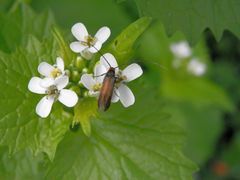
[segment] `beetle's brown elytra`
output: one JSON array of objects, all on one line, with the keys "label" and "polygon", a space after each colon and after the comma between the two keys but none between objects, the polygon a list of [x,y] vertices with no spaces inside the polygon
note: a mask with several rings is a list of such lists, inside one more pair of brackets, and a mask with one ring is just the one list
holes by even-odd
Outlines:
[{"label": "beetle's brown elytra", "polygon": [[99,97],[98,102],[98,109],[102,111],[106,111],[110,106],[113,93],[114,89],[114,86],[116,81],[115,72],[115,68],[111,67],[110,68],[107,72],[104,78],[103,83],[101,88]]},{"label": "beetle's brown elytra", "polygon": [[116,82],[115,69],[119,67],[112,67],[111,65],[100,51],[94,46],[93,46],[103,58],[109,66],[110,67],[106,73],[103,81],[98,100],[98,109],[101,111],[105,111],[110,107],[111,103],[112,95],[113,95],[115,82]]}]

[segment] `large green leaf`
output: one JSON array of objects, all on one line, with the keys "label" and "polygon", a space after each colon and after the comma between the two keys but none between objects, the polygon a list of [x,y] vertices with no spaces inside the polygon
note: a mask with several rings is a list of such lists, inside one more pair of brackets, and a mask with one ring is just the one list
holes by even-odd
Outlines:
[{"label": "large green leaf", "polygon": [[133,18],[129,17],[127,12],[125,12],[123,8],[115,3],[113,0],[82,0],[44,0],[38,1],[36,0],[31,2],[32,7],[37,10],[40,11],[51,8],[55,15],[57,22],[63,27],[67,29],[69,33],[72,25],[78,22],[83,22],[86,26],[90,34],[94,35],[100,27],[104,26],[108,26],[111,30],[112,37],[116,36],[123,28],[137,18],[135,17]]},{"label": "large green leaf", "polygon": [[185,0],[181,1],[177,0],[135,0],[136,2],[141,16],[151,16],[160,20],[163,22],[169,34],[173,34],[177,31],[181,31],[186,35],[187,39],[192,42],[196,42],[200,38],[201,34],[206,28],[210,28],[215,35],[217,39],[220,39],[224,30],[229,30],[236,34],[236,35],[240,36],[240,28],[239,30],[240,16],[239,12],[240,10],[240,1],[236,0],[227,0],[229,1],[221,0],[216,1],[214,0]]},{"label": "large green leaf", "polygon": [[46,119],[40,119],[35,112],[35,107],[41,96],[28,92],[27,86],[29,81],[32,76],[38,76],[37,67],[40,61],[45,60],[52,63],[56,57],[56,42],[46,43],[40,43],[35,38],[31,37],[25,49],[19,49],[11,55],[8,55],[1,53],[0,58],[0,86],[2,90],[0,93],[1,98],[0,101],[0,135],[1,137],[0,144],[9,146],[10,152],[15,152],[27,147],[29,147],[34,153],[43,152],[47,153],[51,159],[53,159],[57,145],[67,130],[70,123],[69,118],[70,116],[61,109],[61,106],[55,106],[52,114]]},{"label": "large green leaf", "polygon": [[176,100],[177,101],[182,101],[180,102],[188,101],[200,104],[210,105],[214,105],[216,107],[224,109],[229,111],[233,111],[234,107],[231,101],[226,94],[223,89],[222,89],[212,82],[205,79],[191,78],[182,80],[175,78],[167,78],[163,80],[161,91],[161,92],[165,97]]},{"label": "large green leaf", "polygon": [[45,157],[44,155],[34,156],[32,154],[29,150],[24,150],[17,153],[12,156],[9,156],[7,148],[0,147],[0,158],[1,156],[0,163],[0,175],[1,179],[18,179],[20,180],[25,179],[29,179],[40,180],[44,178],[44,175],[46,170],[46,166],[49,161]]},{"label": "large green leaf", "polygon": [[10,52],[20,45],[24,45],[27,43],[28,35],[33,35],[39,39],[43,39],[49,37],[50,34],[51,36],[51,28],[50,28],[54,23],[54,19],[51,13],[50,12],[46,12],[39,15],[37,14],[26,5],[22,4],[16,9],[17,10],[12,12],[5,15],[0,15],[0,26],[1,24],[0,33],[0,49],[6,52]]},{"label": "large green leaf", "polygon": [[[56,154],[56,158],[50,168],[48,174],[47,179],[113,179],[192,179],[192,174],[196,169],[195,165],[181,154],[181,147],[183,142],[184,136],[182,129],[175,121],[170,120],[168,115],[161,111],[162,107],[162,103],[154,91],[154,88],[147,85],[149,81],[145,79],[141,83],[137,83],[133,90],[136,94],[136,103],[130,108],[123,108],[120,104],[112,105],[109,111],[98,116],[98,118],[92,118],[92,134],[89,138],[80,131],[77,133],[68,133],[64,139],[60,144]],[[151,93],[146,96],[147,91]]]},{"label": "large green leaf", "polygon": [[197,104],[189,103],[181,103],[171,102],[163,109],[167,112],[170,113],[172,118],[180,123],[185,122],[185,129],[187,136],[184,149],[186,153],[186,155],[201,166],[205,164],[214,152],[216,143],[217,143],[219,136],[222,132],[223,128],[223,121],[222,117],[223,113],[219,110],[213,108],[209,106],[205,106]]}]

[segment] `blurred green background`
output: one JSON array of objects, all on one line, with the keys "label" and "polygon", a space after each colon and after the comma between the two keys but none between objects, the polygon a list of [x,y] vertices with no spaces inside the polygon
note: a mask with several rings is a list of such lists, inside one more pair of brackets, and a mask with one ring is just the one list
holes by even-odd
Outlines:
[{"label": "blurred green background", "polygon": [[[171,50],[171,46],[179,42],[186,42],[185,37],[180,31],[171,36],[167,36],[164,26],[158,20],[153,20],[152,24],[137,42],[134,57],[144,68],[144,72],[151,77],[150,82],[155,85],[165,103],[164,110],[187,131],[187,139],[184,148],[185,155],[198,164],[200,170],[193,176],[197,179],[240,179],[240,74],[240,43],[239,39],[229,32],[225,31],[220,41],[216,41],[210,30],[206,30],[201,39],[197,44],[189,45],[192,52],[192,55],[184,61],[180,67],[174,67],[175,56]],[[67,34],[70,34],[71,25],[79,21],[85,23],[92,34],[97,29],[104,25],[109,26],[112,32],[112,39],[118,34],[128,25],[138,19],[139,15],[137,7],[133,0],[124,1],[104,0],[34,0],[30,1],[26,1],[30,6],[38,12],[52,10],[58,25],[65,30]],[[196,58],[207,67],[203,74],[198,76],[188,71],[187,65],[192,58]],[[0,0],[0,9],[1,13],[7,13],[17,6],[18,1],[4,0]],[[5,156],[2,159],[4,163]]]}]

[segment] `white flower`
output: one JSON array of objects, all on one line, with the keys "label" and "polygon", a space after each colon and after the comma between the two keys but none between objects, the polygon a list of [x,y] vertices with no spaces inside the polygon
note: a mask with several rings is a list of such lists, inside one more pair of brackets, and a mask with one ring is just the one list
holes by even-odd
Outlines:
[{"label": "white flower", "polygon": [[102,87],[102,83],[104,78],[104,73],[106,73],[106,69],[103,65],[99,64],[97,64],[94,69],[94,76],[91,74],[83,74],[80,81],[89,91],[89,95],[94,96],[98,96],[101,88]]},{"label": "white flower", "polygon": [[95,53],[99,51],[101,49],[102,45],[109,37],[111,33],[110,29],[107,27],[103,27],[98,30],[94,37],[88,34],[88,32],[84,24],[80,23],[76,23],[72,28],[71,30],[73,35],[78,41],[72,42],[70,45],[71,50],[77,53],[81,53],[88,54],[89,57],[89,52],[91,53]]},{"label": "white flower", "polygon": [[39,94],[47,94],[40,101],[37,105],[36,108],[36,112],[40,117],[44,118],[48,116],[49,115],[52,108],[53,103],[58,100],[63,104],[68,107],[71,107],[75,106],[78,100],[78,97],[75,92],[74,92],[70,90],[64,89],[67,85],[70,79],[66,76],[62,76],[56,79],[48,78],[42,79],[38,77],[32,77],[28,85],[28,88],[31,92]]},{"label": "white flower", "polygon": [[57,56],[56,63],[55,65],[51,65],[46,62],[41,62],[38,67],[38,72],[43,76],[49,78],[54,78],[54,79],[59,77],[65,75],[64,66],[64,62],[62,58],[58,57]]},{"label": "white flower", "polygon": [[204,74],[206,70],[206,65],[202,63],[197,59],[192,59],[189,63],[187,68],[189,72],[197,76],[200,76]]},{"label": "white flower", "polygon": [[191,49],[188,43],[184,41],[176,43],[175,43],[170,46],[170,48],[175,57],[179,59],[182,59],[190,57],[192,53]]},{"label": "white flower", "polygon": [[126,84],[127,83],[141,76],[143,72],[141,68],[138,64],[134,63],[128,66],[123,70],[120,70],[118,67],[117,61],[113,55],[109,53],[107,53],[100,57],[100,64],[104,65],[105,69],[106,67],[106,72],[108,71],[110,67],[111,67],[115,68],[116,80],[114,91],[112,98],[112,102],[117,102],[120,98],[120,100],[124,107],[127,107],[133,105],[135,101],[135,97],[131,90],[130,90]]}]

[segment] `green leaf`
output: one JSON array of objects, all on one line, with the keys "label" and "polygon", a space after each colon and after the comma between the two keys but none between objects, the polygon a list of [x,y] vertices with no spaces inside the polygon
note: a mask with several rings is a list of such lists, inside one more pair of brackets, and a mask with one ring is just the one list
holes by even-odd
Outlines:
[{"label": "green leaf", "polygon": [[111,30],[111,36],[113,37],[117,35],[122,29],[136,19],[136,17],[132,18],[128,14],[122,7],[117,4],[112,0],[104,0],[102,1],[96,0],[50,0],[52,1],[47,0],[43,0],[39,1],[32,1],[31,6],[35,9],[40,12],[45,9],[51,9],[54,13],[57,21],[61,27],[64,27],[70,34],[70,30],[73,25],[78,22],[83,22],[86,26],[90,34],[94,35],[100,27],[104,26],[108,26]]},{"label": "green leaf", "polygon": [[0,175],[1,179],[30,179],[39,180],[44,179],[44,175],[46,170],[46,166],[48,162],[46,158],[42,155],[37,156],[33,156],[31,152],[29,150],[21,151],[17,153],[10,157],[8,153],[7,148],[0,147],[0,158],[1,156],[0,165]]},{"label": "green leaf", "polygon": [[[162,105],[159,98],[154,91],[148,84],[146,79],[140,83],[137,83],[133,91],[136,96],[136,102],[133,107],[124,108],[119,104],[112,104],[109,111],[102,114],[97,118],[92,118],[92,135],[89,137],[85,136],[80,130],[79,133],[68,133],[60,144],[53,163],[50,168],[48,174],[47,179],[113,179],[192,179],[192,174],[196,169],[195,165],[183,156],[181,149],[184,137],[185,137],[181,127],[174,121],[168,119],[168,115],[161,111]],[[146,97],[146,92],[150,92]]]},{"label": "green leaf", "polygon": [[120,64],[122,64],[127,63],[127,62],[131,57],[133,54],[133,46],[141,34],[146,30],[149,25],[151,21],[151,18],[147,17],[142,17],[144,18],[141,18],[131,24],[120,33],[111,43],[105,52],[111,52],[117,59]]},{"label": "green leaf", "polygon": [[212,105],[229,111],[233,111],[234,109],[233,103],[231,101],[224,91],[224,90],[219,87],[210,81],[206,79],[192,78],[190,78],[182,80],[172,78],[168,78],[166,76],[162,83],[161,90],[161,92],[164,96],[177,101],[183,101],[181,102],[187,101],[194,102],[199,104]]},{"label": "green leaf", "polygon": [[180,31],[184,33],[189,41],[196,43],[200,37],[202,32],[208,28],[210,28],[218,40],[220,39],[222,35],[224,30],[229,30],[234,33],[240,38],[239,21],[240,23],[240,14],[238,13],[240,10],[240,2],[237,0],[228,0],[230,1],[220,0],[217,1],[213,0],[186,0],[182,1],[176,0],[171,0],[169,3],[169,0],[135,0],[139,10],[140,16],[150,16],[159,19],[163,23],[167,30],[168,34],[172,34],[176,32],[176,31]]},{"label": "green leaf", "polygon": [[7,12],[8,8],[9,10],[12,4],[12,2],[8,0],[1,0],[0,5],[0,11],[3,12]]},{"label": "green leaf", "polygon": [[27,6],[23,4],[21,4],[17,9],[17,10],[11,13],[4,15],[0,15],[0,26],[1,24],[0,33],[0,38],[1,42],[0,45],[0,49],[1,49],[6,52],[10,52],[16,49],[16,47],[20,46],[21,45],[26,45],[27,41],[29,35],[33,35],[39,39],[40,40],[47,38],[51,35],[51,27],[54,23],[54,19],[51,13],[47,12],[37,15],[32,9]]},{"label": "green leaf", "polygon": [[186,132],[187,138],[184,146],[184,150],[187,156],[188,157],[201,166],[205,164],[211,157],[215,150],[215,146],[223,129],[223,113],[219,110],[212,106],[199,105],[199,103],[185,103],[187,102],[182,103],[170,102],[168,100],[168,104],[164,108],[165,111],[169,113],[174,121],[182,123],[185,122],[185,126],[184,127]]},{"label": "green leaf", "polygon": [[91,134],[91,123],[90,118],[92,118],[96,116],[97,114],[97,106],[96,99],[94,98],[87,98],[79,100],[79,103],[75,106],[74,110],[74,114],[73,125],[79,123],[80,123],[82,128],[83,132],[86,136],[90,136]]},{"label": "green leaf", "polygon": [[1,139],[0,144],[8,146],[11,154],[27,147],[28,147],[36,154],[40,152],[46,152],[51,159],[53,159],[57,145],[61,140],[68,128],[71,116],[67,113],[64,112],[60,106],[56,104],[50,116],[46,119],[42,119],[37,116],[35,112],[35,107],[42,96],[31,93],[27,88],[28,83],[32,76],[38,76],[37,69],[39,63],[43,60],[45,60],[51,63],[55,62],[56,56],[56,42],[51,42],[41,43],[36,39],[31,36],[25,48],[18,49],[13,55],[0,54],[0,86],[2,90],[0,93],[1,98],[0,101],[0,133]]}]

